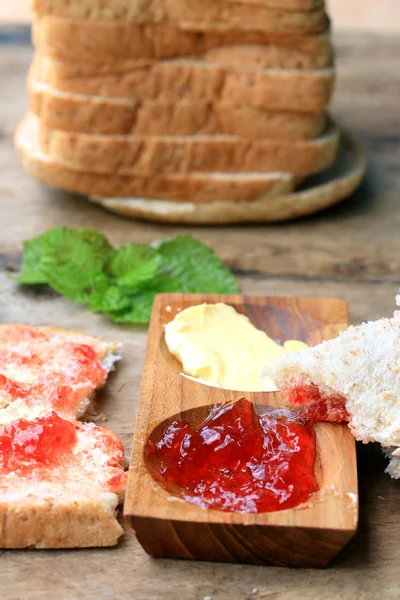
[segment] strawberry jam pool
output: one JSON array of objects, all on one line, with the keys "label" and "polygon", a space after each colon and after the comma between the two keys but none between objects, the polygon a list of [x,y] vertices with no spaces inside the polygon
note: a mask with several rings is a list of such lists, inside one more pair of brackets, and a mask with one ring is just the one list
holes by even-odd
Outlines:
[{"label": "strawberry jam pool", "polygon": [[146,445],[145,456],[150,473],[161,486],[172,494],[203,508],[242,513],[257,513],[290,509],[306,501],[318,488],[314,467],[316,452],[315,432],[310,421],[294,413],[273,408],[260,417],[255,411],[252,403],[243,398],[234,403],[214,406],[205,421],[196,426],[185,420],[175,420],[162,429],[158,428]]}]

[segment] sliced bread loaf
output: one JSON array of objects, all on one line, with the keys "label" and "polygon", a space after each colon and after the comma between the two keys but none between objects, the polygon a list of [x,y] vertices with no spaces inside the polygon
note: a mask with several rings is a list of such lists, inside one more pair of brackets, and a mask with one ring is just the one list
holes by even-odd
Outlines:
[{"label": "sliced bread loaf", "polygon": [[[216,135],[212,136],[201,135],[185,136],[149,136],[97,135],[72,133],[58,130],[49,130],[41,126],[39,130],[39,148],[60,164],[73,170],[95,173],[105,173],[143,177],[173,173],[205,172],[216,171],[228,173],[241,172],[260,172],[267,171],[291,173],[296,176],[303,176],[318,172],[330,166],[335,158],[339,141],[339,132],[332,123],[325,134],[313,140],[288,140],[274,139],[250,140],[235,136]],[[30,114],[29,119],[38,119]]]},{"label": "sliced bread loaf", "polygon": [[308,11],[284,10],[280,8],[272,8],[260,3],[243,2],[232,0],[228,2],[221,0],[146,0],[132,0],[116,6],[110,5],[102,0],[91,1],[71,0],[34,0],[33,5],[34,15],[38,18],[45,16],[51,16],[92,20],[105,20],[144,23],[186,23],[193,29],[200,27],[207,28],[213,24],[218,23],[225,27],[233,25],[267,31],[303,34],[320,33],[326,29],[328,22],[324,7],[320,6]]},{"label": "sliced bread loaf", "polygon": [[0,353],[1,363],[0,386],[0,423],[6,423],[19,418],[36,418],[44,415],[50,410],[55,410],[65,418],[74,418],[81,415],[88,409],[96,389],[104,385],[108,372],[112,369],[115,362],[121,358],[120,346],[115,343],[109,343],[91,336],[60,329],[45,327],[36,328],[19,325],[0,325]]},{"label": "sliced bread loaf", "polygon": [[[308,36],[262,32],[254,29],[245,30],[233,27],[222,30],[216,25],[212,25],[205,31],[186,30],[181,25],[121,23],[48,17],[33,22],[32,33],[34,45],[44,54],[71,65],[76,69],[90,69],[92,75],[107,72],[114,74],[140,67],[141,61],[181,57],[189,57],[240,66],[248,64],[258,68],[292,68],[307,69],[322,68],[330,65],[332,60],[332,48],[328,34]],[[57,65],[56,72],[68,67],[64,65]]]},{"label": "sliced bread loaf", "polygon": [[[75,0],[71,1],[61,0],[32,0],[31,5],[34,12],[40,16],[55,14],[65,17],[72,16],[76,16],[80,18],[95,19],[118,20],[130,20],[134,18],[140,8],[140,4],[138,0],[134,0],[128,3],[127,0],[111,0],[105,3],[100,0]],[[263,7],[285,10],[304,11],[309,11],[319,7],[323,4],[323,0],[222,0],[228,2],[259,5]]]},{"label": "sliced bread loaf", "polygon": [[[39,151],[37,137],[27,130],[27,121],[23,121],[17,130],[16,143],[25,168],[30,175],[45,184],[64,189],[71,189],[88,195],[90,200],[115,213],[129,217],[159,222],[187,224],[223,224],[282,221],[310,214],[328,207],[351,194],[358,186],[366,170],[366,157],[359,144],[345,137],[343,147],[348,148],[351,155],[347,156],[345,151],[338,164],[320,176],[319,184],[312,182],[299,192],[276,194],[268,178],[284,177],[284,174],[218,174],[214,173],[196,174],[191,173],[186,176],[172,175],[147,179],[150,190],[152,182],[159,190],[152,196],[129,195],[128,190],[142,185],[143,179],[118,177],[111,175],[101,175],[72,171],[55,163],[53,159]],[[209,186],[217,185],[219,181],[225,181],[230,187],[228,200],[212,200],[212,195],[201,201],[197,199],[199,195],[204,198]],[[191,194],[195,187],[196,201],[183,201],[183,195],[173,198],[173,188],[178,181],[188,185]],[[258,180],[261,187],[260,177],[265,177],[264,185],[269,186],[266,192],[252,197],[248,187]],[[123,191],[112,197],[111,185],[117,183]],[[283,180],[278,185],[285,185]]]},{"label": "sliced bread loaf", "polygon": [[358,187],[366,169],[366,159],[360,145],[354,146],[355,155],[351,164],[339,174],[337,169],[334,177],[326,175],[319,185],[311,183],[299,191],[278,196],[264,195],[247,202],[240,202],[232,201],[222,202],[216,201],[198,204],[193,202],[178,202],[136,197],[129,198],[93,197],[88,198],[93,202],[113,212],[127,217],[171,224],[211,225],[270,222],[276,222],[293,219],[314,213],[331,206],[349,195]]},{"label": "sliced bread loaf", "polygon": [[[50,413],[45,417],[28,421],[14,421],[6,426],[0,426],[0,548],[66,548],[115,545],[123,531],[116,518],[116,509],[124,491],[125,477],[123,466],[123,448],[117,436],[104,428],[97,427],[93,424],[65,421],[54,413]],[[18,436],[19,429],[23,430],[25,436]],[[29,446],[24,445],[24,440],[29,439]]]},{"label": "sliced bread loaf", "polygon": [[274,111],[225,103],[190,102],[185,100],[177,102],[149,101],[141,103],[133,100],[106,98],[61,92],[46,84],[30,81],[28,88],[30,111],[40,118],[41,123],[45,128],[81,133],[101,134],[170,135],[179,136],[184,135],[203,134],[208,135],[217,134],[236,135],[251,139],[271,138],[292,139],[310,139],[318,136],[324,131],[326,124],[325,113],[302,113]]},{"label": "sliced bread loaf", "polygon": [[305,11],[309,11],[321,6],[324,4],[324,0],[222,0],[228,2],[240,2],[246,4],[255,4],[260,5],[271,8],[277,8],[283,10]]},{"label": "sliced bread loaf", "polygon": [[58,164],[48,155],[39,150],[38,129],[38,121],[34,119],[25,119],[18,127],[15,140],[25,168],[32,177],[49,186],[72,191],[82,194],[103,196],[157,198],[179,202],[192,202],[199,204],[217,201],[226,202],[239,202],[257,198],[271,197],[291,192],[298,181],[287,173],[242,173],[238,174],[220,173],[192,173],[181,175],[172,174],[164,177],[157,176],[149,178],[120,176],[112,174],[105,175],[73,171]]},{"label": "sliced bread loaf", "polygon": [[181,99],[196,102],[228,103],[271,110],[301,112],[322,112],[330,100],[334,82],[334,72],[332,68],[311,71],[270,69],[264,70],[245,68],[238,69],[204,61],[192,61],[183,59],[159,61],[148,66],[138,68],[129,73],[91,76],[62,77],[49,65],[49,61],[42,61],[38,58],[31,64],[30,79],[34,82],[47,83],[60,91],[109,98],[127,98],[140,102],[155,100],[166,102],[176,102]]}]

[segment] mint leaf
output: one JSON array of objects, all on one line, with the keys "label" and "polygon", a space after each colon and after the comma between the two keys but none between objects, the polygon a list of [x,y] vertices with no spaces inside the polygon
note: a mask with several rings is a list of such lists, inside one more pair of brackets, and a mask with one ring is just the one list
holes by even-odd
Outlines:
[{"label": "mint leaf", "polygon": [[41,260],[41,271],[44,275],[48,284],[59,293],[77,302],[87,302],[96,290],[105,290],[110,284],[109,278],[104,271],[113,253],[113,248],[102,233],[92,229],[75,229],[55,228],[47,232],[43,245]]},{"label": "mint leaf", "polygon": [[93,292],[88,301],[88,309],[95,312],[109,312],[125,310],[131,308],[131,301],[116,285],[111,285],[105,289],[99,289]]},{"label": "mint leaf", "polygon": [[159,253],[152,247],[142,244],[130,244],[115,250],[111,258],[109,268],[110,273],[116,278],[116,284],[125,288],[135,288],[153,279],[157,272],[162,259]]},{"label": "mint leaf", "polygon": [[41,269],[42,248],[43,246],[42,235],[23,242],[23,247],[24,251],[20,274],[11,275],[12,279],[20,283],[27,284],[46,284],[47,280]]},{"label": "mint leaf", "polygon": [[115,311],[107,311],[107,316],[118,323],[140,323],[144,324],[149,322],[150,319],[153,301],[155,296],[159,291],[155,289],[150,289],[152,290],[143,291],[134,297],[129,307],[123,310]]},{"label": "mint leaf", "polygon": [[156,246],[162,257],[161,269],[164,274],[171,279],[171,289],[164,289],[161,291],[177,291],[197,293],[238,293],[238,287],[233,275],[220,259],[215,255],[211,249],[189,235],[179,235],[174,238],[160,242]]},{"label": "mint leaf", "polygon": [[95,229],[72,229],[56,227],[24,243],[24,253],[21,272],[13,278],[19,282],[29,284],[46,283],[56,291],[76,302],[87,304],[89,310],[102,313],[119,323],[148,323],[153,301],[156,293],[169,292],[237,293],[238,288],[233,275],[211,249],[189,235],[181,235],[150,246],[142,244],[128,244],[118,249],[114,249],[103,234]]}]

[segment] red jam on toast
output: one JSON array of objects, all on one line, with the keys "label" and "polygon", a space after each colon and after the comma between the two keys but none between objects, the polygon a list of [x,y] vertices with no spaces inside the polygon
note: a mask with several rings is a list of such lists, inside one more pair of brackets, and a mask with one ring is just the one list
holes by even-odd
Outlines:
[{"label": "red jam on toast", "polygon": [[99,346],[98,351],[87,344],[68,340],[63,336],[48,334],[26,326],[11,326],[2,326],[1,333],[0,362],[0,408],[5,408],[17,400],[22,401],[25,406],[31,407],[43,405],[42,415],[49,410],[55,410],[65,416],[75,416],[82,400],[95,389],[100,386],[107,376],[99,361],[103,349]]},{"label": "red jam on toast", "polygon": [[61,418],[56,412],[52,411],[45,416],[32,420],[19,419],[0,427],[0,478],[15,472],[19,477],[40,480],[53,480],[65,477],[68,470],[80,478],[86,471],[88,478],[93,471],[101,476],[98,482],[110,491],[119,494],[123,491],[126,479],[123,465],[124,455],[123,447],[118,437],[112,432],[102,427]]},{"label": "red jam on toast", "polygon": [[292,407],[300,409],[299,415],[312,421],[348,422],[349,416],[346,406],[344,397],[339,394],[324,394],[315,384],[297,384],[293,386],[282,387],[282,392]]},{"label": "red jam on toast", "polygon": [[0,429],[0,474],[14,471],[22,474],[41,466],[56,466],[66,455],[70,454],[77,441],[77,434],[75,425],[71,422],[63,419],[54,412],[49,412],[46,416],[32,421],[21,419],[12,422]]}]

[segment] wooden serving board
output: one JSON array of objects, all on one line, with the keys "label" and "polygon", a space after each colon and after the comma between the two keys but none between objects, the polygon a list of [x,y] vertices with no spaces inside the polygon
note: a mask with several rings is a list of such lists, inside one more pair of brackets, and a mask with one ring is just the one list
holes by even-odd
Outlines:
[{"label": "wooden serving board", "polygon": [[226,302],[249,317],[255,325],[281,344],[288,339],[302,340],[312,345],[335,336],[347,326],[347,305],[343,300],[323,298],[271,298],[230,295],[160,294],[155,299],[150,327],[124,512],[140,543],[148,554],[155,556],[260,564],[270,564],[303,567],[323,567],[347,544],[356,531],[358,519],[358,498],[355,441],[346,425],[315,423],[317,454],[315,466],[319,489],[306,503],[293,509],[266,513],[243,514],[203,509],[172,495],[157,484],[149,471],[144,451],[148,438],[175,419],[185,418],[196,425],[203,421],[212,405],[245,397],[258,405],[282,406],[281,394],[257,392],[245,393],[206,386],[180,374],[180,364],[169,352],[164,339],[164,326],[182,309],[205,302]]}]

